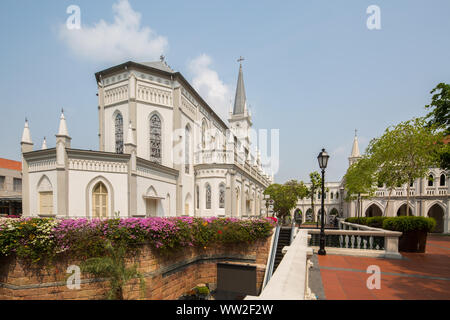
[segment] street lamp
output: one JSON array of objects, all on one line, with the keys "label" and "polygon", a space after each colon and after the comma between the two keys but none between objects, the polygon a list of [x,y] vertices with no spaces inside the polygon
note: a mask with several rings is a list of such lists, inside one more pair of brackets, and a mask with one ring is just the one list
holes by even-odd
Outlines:
[{"label": "street lamp", "polygon": [[320,248],[318,252],[319,255],[326,255],[325,246],[325,241],[324,220],[324,199],[325,189],[324,185],[325,175],[325,169],[326,169],[329,157],[328,153],[323,148],[317,158],[319,163],[319,167],[321,168],[322,172],[322,186],[321,207],[321,223],[320,238],[319,240],[320,244]]}]

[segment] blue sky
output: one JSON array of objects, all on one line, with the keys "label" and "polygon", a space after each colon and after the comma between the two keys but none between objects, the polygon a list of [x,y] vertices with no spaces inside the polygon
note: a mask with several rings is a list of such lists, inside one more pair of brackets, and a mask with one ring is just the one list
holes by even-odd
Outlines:
[{"label": "blue sky", "polygon": [[[98,150],[98,126],[95,72],[126,60],[153,61],[163,51],[170,66],[179,71],[200,88],[201,94],[224,110],[228,108],[230,98],[234,93],[238,70],[237,58],[244,55],[244,77],[248,102],[251,106],[255,128],[280,129],[280,168],[274,179],[280,183],[292,178],[307,181],[309,172],[318,169],[316,157],[323,146],[331,153],[327,180],[339,180],[346,171],[354,133],[357,128],[362,152],[371,138],[379,136],[386,127],[425,113],[424,105],[430,102],[429,91],[440,82],[450,82],[450,18],[450,4],[449,0],[419,1],[410,0],[384,1],[377,0],[315,1],[147,1],[129,0],[131,10],[121,18],[131,19],[137,32],[126,38],[110,32],[100,39],[95,39],[100,19],[107,27],[116,25],[118,12],[113,10],[114,1],[22,1],[3,0],[0,4],[0,34],[2,41],[0,56],[1,78],[0,157],[20,160],[20,140],[24,119],[28,117],[35,148],[39,148],[45,135],[49,146],[54,147],[60,109],[64,107],[73,148]],[[73,4],[80,6],[82,31],[76,36],[63,30],[67,17],[66,8]],[[366,8],[373,3],[381,8],[381,30],[368,30]],[[143,35],[148,43],[143,48],[127,44]],[[101,45],[89,47],[98,40]]]}]

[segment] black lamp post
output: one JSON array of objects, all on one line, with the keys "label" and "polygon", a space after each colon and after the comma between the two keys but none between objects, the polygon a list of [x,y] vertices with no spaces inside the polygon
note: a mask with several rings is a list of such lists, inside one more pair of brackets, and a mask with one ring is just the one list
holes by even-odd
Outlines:
[{"label": "black lamp post", "polygon": [[329,157],[328,153],[323,148],[322,151],[318,156],[317,159],[318,159],[319,165],[322,171],[322,184],[321,205],[321,218],[320,243],[320,248],[318,252],[319,255],[326,255],[325,246],[325,241],[324,220],[324,199],[325,189],[324,185],[325,175],[325,169],[326,169]]}]

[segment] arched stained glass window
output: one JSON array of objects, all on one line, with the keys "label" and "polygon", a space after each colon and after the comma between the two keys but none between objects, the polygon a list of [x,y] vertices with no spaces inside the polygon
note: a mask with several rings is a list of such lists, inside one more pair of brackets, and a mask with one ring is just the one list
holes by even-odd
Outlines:
[{"label": "arched stained glass window", "polygon": [[445,174],[441,174],[440,179],[440,186],[445,186],[445,181],[446,179]]},{"label": "arched stained glass window", "polygon": [[428,178],[428,186],[433,186],[434,184],[434,177],[431,173]]},{"label": "arched stained glass window", "polygon": [[190,162],[190,131],[188,126],[186,126],[185,131],[185,173],[189,174]]},{"label": "arched stained glass window", "polygon": [[202,138],[201,136],[202,142],[202,149],[205,149],[206,147],[206,132],[207,128],[206,121],[203,121],[202,124]]},{"label": "arched stained glass window", "polygon": [[161,121],[160,117],[156,114],[154,114],[150,119],[150,161],[161,163],[161,133],[162,135]]},{"label": "arched stained glass window", "polygon": [[219,208],[224,208],[225,206],[225,186],[223,183],[219,185]]},{"label": "arched stained glass window", "polygon": [[206,184],[205,188],[206,194],[205,194],[206,209],[211,209],[211,186],[208,184]]},{"label": "arched stained glass window", "polygon": [[199,205],[200,201],[199,202],[200,198],[199,187],[197,184],[196,189],[196,208],[199,209]]},{"label": "arched stained glass window", "polygon": [[116,153],[123,153],[123,118],[121,113],[118,113],[115,118],[115,143]]},{"label": "arched stained glass window", "polygon": [[101,182],[100,182],[94,187],[93,191],[92,200],[92,217],[95,218],[104,218],[108,217],[108,192],[105,185]]}]

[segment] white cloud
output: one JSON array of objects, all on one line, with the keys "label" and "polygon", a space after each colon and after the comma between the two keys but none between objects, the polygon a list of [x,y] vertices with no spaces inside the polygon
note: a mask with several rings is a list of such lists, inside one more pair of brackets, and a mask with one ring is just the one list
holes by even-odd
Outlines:
[{"label": "white cloud", "polygon": [[205,54],[203,54],[189,62],[189,71],[193,74],[192,85],[205,100],[223,120],[227,120],[230,107],[230,101],[232,97],[230,86],[226,84],[220,79],[218,74],[215,70],[211,69],[211,65],[212,61],[211,57]]},{"label": "white cloud", "polygon": [[117,3],[113,4],[114,20],[112,24],[101,20],[93,26],[88,26],[82,25],[82,28],[78,30],[69,30],[65,24],[60,27],[60,37],[73,52],[75,55],[88,60],[112,63],[122,62],[124,60],[148,61],[157,60],[167,49],[168,45],[168,41],[166,37],[160,36],[154,31],[148,27],[141,26],[141,14],[133,10],[127,0],[119,0]]}]

